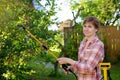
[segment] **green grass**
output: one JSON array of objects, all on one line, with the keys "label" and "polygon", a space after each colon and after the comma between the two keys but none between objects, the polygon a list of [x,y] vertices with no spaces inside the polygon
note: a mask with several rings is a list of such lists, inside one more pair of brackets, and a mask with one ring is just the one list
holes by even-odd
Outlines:
[{"label": "green grass", "polygon": [[120,62],[116,64],[113,64],[110,71],[112,79],[113,80],[120,80]]}]

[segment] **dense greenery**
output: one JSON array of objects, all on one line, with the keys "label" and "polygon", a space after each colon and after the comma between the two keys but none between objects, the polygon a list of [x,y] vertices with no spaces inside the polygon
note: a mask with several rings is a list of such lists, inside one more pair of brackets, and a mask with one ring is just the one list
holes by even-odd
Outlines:
[{"label": "dense greenery", "polygon": [[48,44],[48,47],[50,47],[54,45],[55,41],[50,39],[51,37],[51,39],[55,37],[54,35],[58,34],[58,32],[50,31],[48,31],[48,25],[52,24],[54,22],[50,20],[50,17],[55,14],[54,11],[55,3],[54,5],[54,0],[49,1],[50,5],[49,3],[48,5],[48,0],[45,5],[50,7],[51,8],[47,11],[41,10],[39,11],[35,9],[34,8],[32,1],[33,0],[8,0],[1,0],[0,15],[0,78],[1,80],[8,79],[13,79],[17,80],[26,79],[27,74],[28,75],[30,75],[35,72],[30,68],[28,66],[27,61],[31,59],[34,55],[42,53],[45,53],[43,49],[39,46],[39,44],[34,41],[30,38],[29,33],[27,36],[27,33],[20,27],[17,25],[23,25],[29,30],[38,38],[44,43]]},{"label": "dense greenery", "polygon": [[120,22],[120,1],[118,0],[72,0],[70,1],[71,7],[71,8],[73,11],[77,11],[77,10],[79,11],[79,15],[78,16],[83,19],[87,16],[95,16],[99,18],[102,26],[107,25],[120,25],[119,20]]},{"label": "dense greenery", "polygon": [[72,28],[72,32],[69,32],[68,37],[67,46],[66,44],[65,49],[66,53],[65,51],[64,56],[70,57],[71,58],[75,60],[77,60],[78,49],[80,45],[81,40],[82,40],[84,35],[82,33],[82,25],[77,23],[76,23],[73,29]]}]

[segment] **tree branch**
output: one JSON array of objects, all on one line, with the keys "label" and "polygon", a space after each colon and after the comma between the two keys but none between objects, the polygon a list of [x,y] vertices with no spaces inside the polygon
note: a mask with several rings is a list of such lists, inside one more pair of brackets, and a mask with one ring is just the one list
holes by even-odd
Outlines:
[{"label": "tree branch", "polygon": [[[120,14],[119,13],[116,15],[116,16],[114,20],[113,22],[112,20],[112,25],[120,18]],[[118,9],[118,12],[120,11],[120,9]]]},{"label": "tree branch", "polygon": [[72,24],[70,25],[74,26],[76,22],[77,17],[78,18],[81,8],[79,8],[76,15],[74,15],[74,12],[72,12],[73,16]]}]

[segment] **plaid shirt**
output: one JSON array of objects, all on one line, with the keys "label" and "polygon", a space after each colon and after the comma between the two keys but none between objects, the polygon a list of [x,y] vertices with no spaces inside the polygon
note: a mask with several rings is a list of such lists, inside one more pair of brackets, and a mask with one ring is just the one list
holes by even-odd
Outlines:
[{"label": "plaid shirt", "polygon": [[100,68],[98,64],[100,63],[98,62],[102,62],[104,58],[104,44],[99,40],[97,36],[96,36],[87,44],[86,45],[87,41],[87,40],[88,39],[84,38],[80,45],[78,55],[78,61],[75,61],[75,64],[72,66],[71,67],[77,75],[78,76],[78,80],[100,80],[101,78],[102,77]]}]

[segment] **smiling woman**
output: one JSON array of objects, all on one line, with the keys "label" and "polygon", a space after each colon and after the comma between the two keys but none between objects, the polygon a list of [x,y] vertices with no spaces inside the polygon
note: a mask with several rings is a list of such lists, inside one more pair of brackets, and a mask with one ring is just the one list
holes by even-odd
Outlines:
[{"label": "smiling woman", "polygon": [[93,17],[88,17],[84,20],[83,25],[83,32],[86,37],[88,37],[95,36],[97,31],[98,31],[98,30],[100,26],[99,20],[97,18]]},{"label": "smiling woman", "polygon": [[99,39],[97,36],[97,34],[96,34],[98,30],[100,25],[99,20],[95,17],[91,16],[86,18],[85,19],[83,22],[83,32],[85,36],[85,37],[81,43],[79,48],[78,51],[78,61],[73,60],[69,58],[63,57],[64,58],[59,58],[58,61],[60,64],[67,64],[67,63],[71,65],[68,69],[70,69],[74,71],[76,73],[78,80],[101,80],[102,77],[101,72],[99,65],[99,63],[103,61],[104,57],[104,45]]}]

